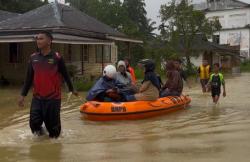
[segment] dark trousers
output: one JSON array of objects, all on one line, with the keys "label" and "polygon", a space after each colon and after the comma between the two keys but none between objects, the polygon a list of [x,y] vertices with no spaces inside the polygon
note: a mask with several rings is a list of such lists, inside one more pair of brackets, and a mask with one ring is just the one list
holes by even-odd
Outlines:
[{"label": "dark trousers", "polygon": [[51,100],[53,99],[47,100],[42,100],[35,98],[33,98],[32,101],[30,113],[30,126],[32,133],[35,133],[41,131],[42,127],[41,127],[43,123],[45,124],[46,128],[48,130],[50,138],[55,138],[59,137],[61,130],[60,111],[61,104],[61,100]]},{"label": "dark trousers", "polygon": [[[209,79],[200,79],[200,82],[202,87],[202,91],[205,92],[207,91],[206,88],[207,83],[208,85]],[[210,91],[209,89],[208,91]]]}]

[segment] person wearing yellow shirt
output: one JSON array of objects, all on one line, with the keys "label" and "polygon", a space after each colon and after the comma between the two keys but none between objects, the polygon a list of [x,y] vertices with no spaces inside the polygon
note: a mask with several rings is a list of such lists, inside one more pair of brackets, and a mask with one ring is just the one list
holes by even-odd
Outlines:
[{"label": "person wearing yellow shirt", "polygon": [[203,60],[202,63],[202,65],[198,68],[199,78],[200,76],[200,81],[202,89],[203,94],[204,93],[208,91],[206,88],[206,86],[208,82],[210,77],[211,69],[210,65],[209,65],[207,60]]}]

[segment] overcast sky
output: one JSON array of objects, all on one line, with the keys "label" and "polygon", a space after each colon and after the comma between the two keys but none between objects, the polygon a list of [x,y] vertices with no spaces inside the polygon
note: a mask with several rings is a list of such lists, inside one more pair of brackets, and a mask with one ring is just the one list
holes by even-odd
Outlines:
[{"label": "overcast sky", "polygon": [[[149,19],[150,17],[154,22],[155,20],[158,26],[160,23],[160,18],[158,17],[159,15],[160,6],[163,4],[166,4],[172,1],[170,0],[145,0],[146,4],[147,15]],[[191,0],[195,3],[197,3],[205,1],[206,0]],[[250,1],[250,0],[244,0],[246,1]]]},{"label": "overcast sky", "polygon": [[151,20],[156,21],[157,25],[161,24],[160,23],[159,13],[160,6],[163,4],[165,4],[171,1],[172,0],[145,0],[146,3],[147,17],[153,19]]},{"label": "overcast sky", "polygon": [[[149,19],[150,17],[152,20],[157,22],[157,24],[160,24],[160,18],[158,18],[159,14],[159,10],[161,5],[164,4],[165,4],[171,1],[172,0],[145,0],[146,4],[147,15]],[[191,0],[195,3],[198,3],[206,0]],[[241,1],[250,3],[250,0],[241,0]],[[49,0],[50,2],[55,0]],[[60,1],[65,1],[63,0],[57,0]]]}]

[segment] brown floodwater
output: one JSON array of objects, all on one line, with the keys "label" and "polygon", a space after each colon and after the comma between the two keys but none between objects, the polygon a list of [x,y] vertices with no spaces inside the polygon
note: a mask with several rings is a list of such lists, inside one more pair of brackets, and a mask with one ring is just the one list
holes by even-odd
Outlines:
[{"label": "brown floodwater", "polygon": [[240,76],[226,78],[227,93],[228,97],[221,98],[219,106],[213,106],[210,94],[202,94],[199,85],[195,83],[191,89],[185,89],[185,94],[189,94],[192,99],[191,106],[187,109],[159,117],[144,120],[132,121],[97,122],[82,120],[79,111],[80,100],[74,97],[68,102],[64,99],[62,105],[61,119],[63,131],[61,137],[56,140],[51,140],[47,136],[39,137],[35,137],[31,134],[28,123],[29,117],[29,112],[30,96],[26,101],[26,107],[21,109],[16,106],[16,100],[20,91],[16,88],[0,89],[0,161],[19,161],[23,162],[44,161],[105,161],[109,162],[116,161],[124,161],[149,162],[153,161],[196,162],[229,162],[242,162],[249,161],[250,157],[250,74],[243,74]]}]

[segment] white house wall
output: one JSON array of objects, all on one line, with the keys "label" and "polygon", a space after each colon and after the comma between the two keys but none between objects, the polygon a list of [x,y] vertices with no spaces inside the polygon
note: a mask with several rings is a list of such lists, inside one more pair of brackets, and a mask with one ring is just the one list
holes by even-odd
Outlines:
[{"label": "white house wall", "polygon": [[249,38],[250,34],[250,30],[248,29],[233,29],[231,30],[225,30],[215,33],[220,35],[220,44],[229,44],[231,46],[235,46],[240,45],[240,50],[241,56],[243,56],[249,58],[249,46],[250,42]]},{"label": "white house wall", "polygon": [[202,54],[200,54],[199,57],[191,57],[190,60],[196,67],[199,67],[202,63]]},{"label": "white house wall", "polygon": [[241,56],[243,56],[249,59],[250,57],[249,51],[250,45],[249,47],[250,41],[249,39],[250,35],[250,29],[245,27],[247,26],[246,25],[250,24],[250,8],[243,8],[239,9],[235,9],[218,11],[208,12],[206,13],[206,17],[211,20],[215,18],[215,17],[219,18],[219,20],[222,26],[222,30],[213,34],[218,35],[220,35],[220,44],[229,44],[232,46],[240,45],[240,50]]},{"label": "white house wall", "polygon": [[246,8],[242,9],[226,10],[218,11],[208,12],[206,13],[206,17],[209,19],[219,18],[219,20],[221,24],[223,29],[235,28],[244,27],[248,24],[250,24],[250,8]]}]

